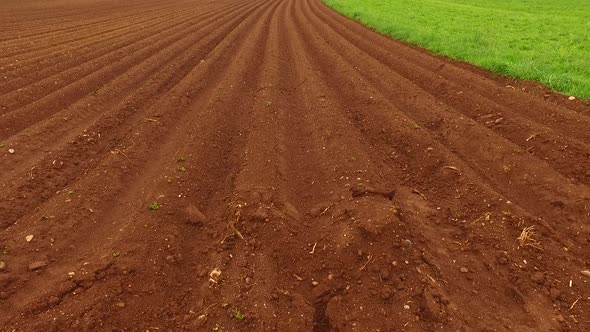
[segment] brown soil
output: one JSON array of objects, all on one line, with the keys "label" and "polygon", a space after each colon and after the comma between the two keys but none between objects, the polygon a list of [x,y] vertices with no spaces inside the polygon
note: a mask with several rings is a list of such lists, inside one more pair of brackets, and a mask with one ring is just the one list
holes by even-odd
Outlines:
[{"label": "brown soil", "polygon": [[[580,272],[590,268],[590,105],[548,91],[535,84],[499,78],[463,63],[457,63],[384,37],[336,13],[317,0],[102,1],[88,0],[3,0],[0,4],[0,325],[1,331],[585,331],[590,325],[590,277]],[[530,239],[518,240],[523,229],[532,230]]]}]

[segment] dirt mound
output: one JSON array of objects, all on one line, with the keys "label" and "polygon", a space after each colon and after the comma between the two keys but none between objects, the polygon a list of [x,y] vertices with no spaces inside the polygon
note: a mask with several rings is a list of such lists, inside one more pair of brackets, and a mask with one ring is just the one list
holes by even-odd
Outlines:
[{"label": "dirt mound", "polygon": [[0,324],[5,331],[69,330],[274,331],[429,331],[434,329],[468,331],[583,331],[590,322],[590,246],[590,105],[549,92],[535,84],[498,78],[465,64],[453,62],[381,36],[329,10],[318,0],[198,1],[3,1],[0,12]]}]

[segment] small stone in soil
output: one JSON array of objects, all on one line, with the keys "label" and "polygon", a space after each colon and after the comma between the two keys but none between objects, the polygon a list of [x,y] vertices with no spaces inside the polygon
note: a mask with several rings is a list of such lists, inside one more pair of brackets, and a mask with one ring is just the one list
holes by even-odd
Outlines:
[{"label": "small stone in soil", "polygon": [[461,273],[468,273],[469,271],[467,268],[463,267],[461,267],[460,270]]},{"label": "small stone in soil", "polygon": [[5,262],[1,261],[0,262],[0,271],[2,271],[6,270],[7,266]]},{"label": "small stone in soil", "polygon": [[316,281],[312,281],[312,286],[314,287],[318,285],[320,283]]},{"label": "small stone in soil", "polygon": [[15,152],[15,150],[13,149],[9,149],[8,151],[10,154],[14,154]]},{"label": "small stone in soil", "polygon": [[118,307],[123,308],[127,305],[123,302],[118,302],[116,305]]}]

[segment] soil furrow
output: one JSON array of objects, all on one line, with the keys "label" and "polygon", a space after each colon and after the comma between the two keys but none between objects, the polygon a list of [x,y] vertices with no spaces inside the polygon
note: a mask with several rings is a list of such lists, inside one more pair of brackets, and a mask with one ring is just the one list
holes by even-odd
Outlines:
[{"label": "soil furrow", "polygon": [[[150,48],[154,49],[154,41],[158,41],[159,33],[167,33],[167,30],[179,30],[175,34],[181,38],[189,36],[191,29],[199,28],[222,15],[228,15],[218,8],[213,13],[204,15],[201,23],[195,26],[188,22],[175,25],[163,31],[154,34],[150,34],[147,39],[138,41],[126,46],[117,49],[103,56],[100,56],[87,62],[80,62],[80,59],[76,59],[73,66],[64,70],[53,76],[40,80],[32,85],[17,90],[13,92],[0,96],[0,101],[2,101],[2,113],[8,113],[21,107],[25,107],[39,99],[40,96],[50,95],[55,92],[65,88],[71,88],[71,85],[78,80],[82,80],[93,74],[98,76],[97,72],[104,71],[104,63],[111,63],[116,60],[121,61],[121,56],[149,51]],[[174,42],[181,39],[171,40]],[[239,11],[239,7],[234,9]]]},{"label": "soil furrow", "polygon": [[[195,36],[186,32],[196,31],[194,27],[187,27],[182,30],[169,37],[162,40],[156,44],[152,44],[122,59],[112,66],[104,67],[86,77],[48,94],[48,95],[28,105],[4,114],[0,116],[0,120],[4,126],[0,130],[0,138],[5,139],[45,118],[53,115],[58,112],[65,110],[73,104],[95,92],[107,83],[119,77],[133,67],[147,61],[162,48],[167,48],[174,44],[179,53],[188,46],[176,45],[179,44],[188,44]],[[215,28],[215,20],[208,20],[204,22],[207,27]],[[28,121],[23,121],[24,117]]]},{"label": "soil furrow", "polygon": [[[191,165],[186,174],[178,173],[177,168],[179,164],[176,160],[179,152],[186,152],[187,164],[192,160],[192,151],[197,152],[195,168],[201,163],[205,166],[208,160],[214,161],[217,157],[219,147],[203,146],[199,144],[193,147],[190,140],[184,140],[179,135],[186,135],[188,131],[187,126],[193,122],[191,118],[199,118],[201,113],[213,114],[216,118],[213,123],[206,122],[202,124],[202,130],[190,131],[190,136],[194,135],[221,139],[225,136],[219,134],[218,127],[210,125],[224,121],[224,112],[229,112],[243,104],[243,99],[234,94],[234,83],[244,83],[248,84],[257,69],[256,62],[252,62],[252,50],[258,49],[263,39],[244,45],[244,35],[264,28],[264,22],[268,20],[272,13],[272,7],[267,5],[263,14],[262,10],[248,18],[248,23],[243,25],[243,29],[236,31],[234,39],[240,43],[232,43],[226,39],[223,47],[213,53],[212,58],[226,63],[231,59],[224,56],[226,51],[230,50],[235,54],[240,54],[239,59],[227,67],[227,76],[221,80],[221,74],[226,71],[218,71],[214,74],[219,78],[214,80],[223,85],[214,91],[206,92],[201,89],[209,89],[213,86],[199,83],[203,81],[199,77],[215,70],[222,63],[214,62],[207,65],[205,72],[199,71],[198,76],[192,77],[190,81],[185,81],[175,94],[182,97],[187,89],[193,89],[195,84],[200,85],[197,89],[199,99],[209,99],[209,101],[190,101],[185,99],[178,102],[186,106],[175,105],[182,108],[187,107],[192,109],[191,113],[178,112],[178,118],[174,121],[179,121],[180,126],[176,128],[187,130],[173,131],[163,129],[176,126],[169,122],[175,117],[162,117],[162,126],[155,127],[150,124],[145,124],[138,131],[148,131],[140,135],[156,140],[158,136],[168,132],[168,142],[161,146],[162,155],[154,165],[142,170],[142,175],[130,175],[126,172],[117,171],[118,175],[113,175],[120,180],[111,179],[113,189],[117,187],[116,183],[121,181],[126,182],[123,178],[128,176],[140,178],[144,184],[134,186],[125,190],[125,193],[119,193],[123,202],[127,202],[142,191],[144,186],[153,182],[162,183],[166,179],[161,176],[162,172],[180,174],[175,180],[172,191],[182,190],[187,195],[191,196],[190,189],[186,191],[182,189],[187,183],[191,183]],[[122,225],[120,220],[128,220],[138,216],[128,215],[128,210],[120,209],[113,211],[102,211],[98,206],[95,211],[102,214],[105,219],[116,221],[117,228],[130,230],[124,234],[133,234],[132,229],[137,228],[132,223],[126,222]],[[130,133],[127,139],[135,146],[129,145],[125,151],[134,158],[149,158],[150,144],[133,139],[134,134]],[[104,237],[97,237],[107,242],[99,245],[108,248],[112,246],[117,246],[117,242],[126,240],[117,237],[108,239]],[[166,100],[152,110],[161,115],[167,114],[160,110],[170,108],[170,100]],[[237,117],[233,124],[225,123],[227,133],[231,133],[241,121]],[[174,198],[168,202],[169,198],[159,200],[163,206],[172,206],[177,204]],[[176,145],[178,141],[186,142],[176,151],[171,151],[168,147]],[[90,182],[100,181],[100,177],[88,175],[87,179],[82,182],[92,181]],[[221,103],[220,100],[226,101],[233,97],[233,102],[229,104]],[[227,145],[227,141],[218,141],[229,148],[234,144]],[[103,161],[103,167],[109,168],[109,162]],[[132,168],[137,168],[141,165],[127,164]],[[200,154],[195,148],[206,149]],[[171,229],[182,226],[170,225]],[[220,180],[224,177],[224,173],[220,173]],[[180,200],[187,202],[187,196]],[[252,32],[252,24],[257,24]],[[242,116],[247,119],[247,112]],[[159,151],[152,151],[159,156]],[[107,157],[106,159],[117,158],[121,157]],[[96,306],[104,306],[100,302]],[[151,285],[139,286],[138,287],[148,287]],[[259,18],[260,14],[266,18]],[[192,106],[188,104],[198,102]],[[168,165],[172,161],[172,168]],[[84,200],[84,193],[80,198]],[[209,94],[213,97],[204,97]],[[179,294],[170,294],[175,297]],[[141,226],[139,230],[144,231]],[[143,292],[138,289],[139,294]],[[156,314],[154,318],[160,317]],[[212,159],[207,159],[209,155]],[[167,164],[164,168],[162,164]],[[101,288],[100,284],[96,288]],[[164,260],[165,256],[160,258]]]},{"label": "soil furrow", "polygon": [[[83,40],[73,45],[68,45],[62,49],[56,48],[45,48],[24,58],[20,57],[18,62],[12,61],[9,65],[5,65],[3,69],[7,72],[7,76],[14,76],[19,70],[30,69],[30,64],[46,64],[57,61],[61,58],[75,57],[77,55],[76,51],[86,50],[90,47],[99,48],[105,47],[99,43],[106,43],[106,46],[111,46],[112,40],[119,36],[123,36],[133,40],[133,36],[129,36],[127,32],[121,32],[109,34],[106,38],[93,38],[90,40]],[[219,10],[224,9],[217,6],[203,7],[201,12],[197,15],[193,12],[189,10],[178,13],[172,13],[173,19],[162,19],[157,23],[153,23],[149,25],[148,30],[153,29],[160,24],[170,27],[170,23],[180,21],[180,18],[188,16],[193,19],[200,18],[199,16],[207,14],[211,10]],[[138,28],[145,31],[146,27],[145,24]]]},{"label": "soil furrow", "polygon": [[2,61],[1,65],[5,66],[9,64],[14,63],[15,59],[29,58],[34,58],[39,52],[71,50],[75,48],[78,44],[84,44],[88,45],[95,40],[108,39],[111,34],[116,35],[116,33],[122,30],[123,34],[128,29],[138,26],[143,27],[148,23],[160,20],[164,20],[171,14],[159,16],[147,16],[147,18],[141,18],[136,21],[130,20],[126,20],[119,24],[108,25],[103,28],[95,28],[89,29],[89,33],[85,36],[83,31],[76,30],[72,34],[72,39],[69,35],[59,34],[55,40],[36,40],[28,42],[28,46],[18,50],[3,43],[2,48],[3,52],[0,61]]},{"label": "soil furrow", "polygon": [[[486,128],[466,119],[460,115],[455,115],[429,95],[410,98],[409,102],[404,102],[405,96],[415,96],[417,92],[408,84],[399,84],[399,80],[384,78],[376,73],[369,78],[371,68],[363,68],[365,63],[352,64],[346,60],[342,54],[332,51],[339,57],[343,57],[343,62],[335,61],[331,64],[338,73],[343,73],[342,82],[346,79],[357,84],[365,82],[376,103],[381,99],[387,100],[385,107],[400,112],[411,119],[422,128],[432,133],[432,137],[438,140],[471,165],[474,171],[487,170],[479,173],[511,200],[517,203],[539,207],[539,202],[544,202],[546,206],[544,214],[564,219],[561,212],[555,211],[554,200],[558,200],[567,206],[568,213],[579,213],[586,214],[585,208],[589,195],[587,186],[570,184],[569,180],[558,175],[542,161],[529,155],[509,142],[501,139]],[[471,137],[476,138],[471,146],[461,138],[464,133],[469,133]],[[509,171],[517,167],[530,175],[522,177]],[[587,156],[580,154],[579,159],[584,160]],[[388,114],[384,112],[377,112],[379,116]],[[316,26],[316,31],[321,34],[319,26]],[[553,198],[557,192],[560,198]],[[531,193],[531,187],[536,189]]]},{"label": "soil furrow", "polygon": [[[28,203],[39,204],[51,197],[53,192],[57,191],[66,186],[87,170],[94,161],[92,155],[99,155],[113,151],[114,145],[120,145],[117,137],[109,137],[111,131],[124,133],[126,127],[131,126],[137,121],[158,123],[158,119],[147,116],[141,111],[160,97],[164,95],[192,69],[203,60],[190,53],[185,53],[185,65],[171,72],[172,76],[165,79],[159,84],[149,86],[149,90],[139,95],[142,98],[136,98],[126,101],[116,108],[115,112],[107,113],[85,130],[85,134],[79,134],[65,147],[57,153],[53,152],[49,158],[45,158],[17,181],[4,185],[7,198],[12,196],[7,192],[30,192],[35,198]],[[0,205],[0,209],[10,209],[5,214],[11,216],[3,221],[11,223],[22,217],[22,213],[30,212],[33,206],[28,204],[18,212],[14,211],[15,201],[11,199]],[[245,10],[241,15],[226,23],[230,30],[235,28],[250,12]],[[43,173],[54,168],[53,172],[64,174],[48,180]],[[221,40],[208,40],[211,50]],[[74,155],[80,161],[63,165],[64,161],[72,160]],[[220,33],[219,36],[226,37],[228,27],[223,26],[214,28],[219,29],[226,28],[225,33]],[[208,50],[202,54],[206,57]],[[108,125],[114,122],[118,125]],[[215,34],[208,37],[214,38]],[[85,154],[88,158],[82,158]]]},{"label": "soil furrow", "polygon": [[[404,78],[410,72],[414,75],[411,79],[411,83],[417,84],[422,90],[438,100],[445,102],[442,106],[453,112],[459,111],[464,115],[493,130],[532,154],[547,162],[567,177],[586,184],[590,184],[590,179],[585,173],[585,169],[581,165],[589,161],[590,151],[590,145],[571,137],[565,136],[555,132],[551,129],[518,115],[513,109],[509,109],[490,100],[467,91],[454,83],[450,81],[443,83],[448,89],[440,89],[439,85],[431,83],[439,80],[436,72],[425,72],[422,78],[416,78],[416,73],[420,72],[422,68],[414,68],[408,63],[403,63],[403,60],[395,59],[396,66],[404,69]],[[350,61],[358,56],[357,52],[365,52],[351,43],[347,43],[336,47]],[[393,62],[381,57],[370,63],[362,63],[363,67],[359,66],[359,70],[364,73],[371,71],[377,72],[376,67],[378,63]],[[410,99],[409,103],[413,103],[412,99],[419,97],[416,93],[400,93]],[[391,85],[378,79],[377,83],[381,84],[385,90],[392,89]],[[398,72],[394,72],[390,75],[395,76]],[[432,123],[433,126],[441,123]]]},{"label": "soil furrow", "polygon": [[[119,49],[133,44],[137,44],[155,34],[164,34],[168,33],[181,24],[193,21],[195,18],[189,14],[181,17],[189,17],[185,20],[180,20],[173,22],[163,22],[162,24],[151,26],[150,29],[158,28],[154,30],[141,31],[140,35],[134,36],[127,36],[116,43],[108,43],[107,45],[95,44],[90,49],[84,48],[79,50],[82,54],[77,54],[73,51],[66,54],[58,54],[54,57],[49,57],[45,54],[43,58],[30,63],[44,68],[40,70],[33,65],[20,67],[23,70],[16,70],[5,74],[8,82],[0,85],[0,91],[7,92],[34,82],[40,80],[40,77],[48,77],[54,74],[58,73],[57,77],[64,70],[79,66],[91,61],[97,61],[97,58],[107,54],[121,54]],[[54,80],[55,85],[59,84],[62,86],[66,81]],[[210,15],[204,10],[198,18],[206,18],[205,14]]]},{"label": "soil furrow", "polygon": [[50,49],[43,49],[42,51],[36,52],[36,56],[30,56],[13,63],[4,66],[3,72],[5,79],[1,86],[3,92],[8,87],[17,85],[19,81],[27,77],[21,77],[33,74],[40,69],[47,70],[49,66],[63,65],[62,61],[71,62],[80,58],[79,62],[83,62],[82,59],[89,54],[102,52],[97,54],[105,54],[120,47],[126,46],[123,42],[131,43],[141,41],[148,32],[153,33],[160,33],[171,29],[180,24],[189,21],[187,20],[183,21],[178,18],[191,17],[190,13],[184,15],[177,15],[170,19],[164,19],[159,22],[152,24],[146,29],[145,25],[133,30],[114,33],[103,39],[91,40],[63,50],[54,51]]},{"label": "soil furrow", "polygon": [[51,0],[6,0],[0,2],[0,50],[5,51],[0,70],[0,311],[0,330],[100,331],[104,330],[187,331],[582,331],[590,322],[588,282],[590,227],[590,143],[587,103],[555,94],[530,82],[498,77],[469,65],[451,61],[378,34],[330,10],[319,0],[171,0]]},{"label": "soil furrow", "polygon": [[[367,33],[375,35],[373,31],[356,24],[347,24],[342,22],[349,20],[332,11],[324,5],[312,0],[310,3],[312,8],[319,8],[318,12],[323,13],[322,17],[333,16],[332,20],[324,18],[323,22],[330,23],[335,19],[339,20],[339,34],[363,46],[366,51],[385,63],[390,64],[395,70],[412,79],[416,79],[416,74],[407,70],[413,66],[404,65],[405,60],[414,66],[423,68],[439,77],[462,86],[468,85],[470,93],[486,97],[496,103],[510,109],[518,114],[544,126],[548,126],[566,136],[574,131],[579,139],[583,138],[586,143],[590,142],[588,133],[578,130],[590,122],[590,117],[582,116],[578,113],[569,109],[567,102],[560,103],[559,107],[539,100],[522,91],[515,91],[514,87],[499,84],[491,79],[484,78],[479,74],[452,64],[447,61],[433,57],[380,35],[374,42],[369,44],[362,36]],[[437,89],[451,93],[457,93],[464,90],[457,91],[440,80],[433,79],[429,82],[440,82],[431,85],[430,89]],[[351,32],[345,33],[346,29]]]},{"label": "soil furrow", "polygon": [[[419,188],[428,198],[432,194],[439,198],[447,196],[450,201],[444,203],[441,201],[435,203],[434,207],[447,206],[449,207],[456,206],[456,199],[465,200],[469,196],[464,196],[464,193],[473,192],[473,182],[477,177],[470,176],[468,182],[463,184],[464,188],[459,187],[457,188],[449,187],[449,193],[431,193],[430,191],[435,188],[431,187],[435,184],[437,191],[443,188],[436,185],[436,179],[432,179],[431,174],[437,174],[446,163],[442,163],[433,156],[428,156],[433,153],[428,153],[429,149],[434,146],[434,154],[437,154],[437,147],[432,144],[427,142],[417,149],[411,147],[422,140],[419,137],[411,133],[412,130],[411,123],[407,124],[408,129],[405,131],[409,132],[409,139],[403,139],[399,132],[392,132],[380,130],[382,124],[388,123],[387,119],[382,119],[375,121],[370,119],[375,115],[366,115],[358,114],[352,118],[353,122],[356,117],[356,121],[361,128],[368,134],[372,132],[373,137],[379,139],[374,143],[373,147],[384,147],[391,146],[392,143],[399,148],[399,150],[393,149],[392,159],[397,159],[400,157],[399,152],[408,153],[406,157],[411,163],[412,159],[415,163],[420,159],[419,165],[408,165],[404,162],[400,163],[399,167],[407,173],[418,172],[417,177],[411,177],[410,181],[421,186]],[[483,215],[487,216],[490,210],[490,202],[498,202],[500,203],[506,199],[498,195],[490,191],[490,195],[481,196],[490,189],[486,189],[487,185],[480,182],[481,188],[476,189],[478,197],[473,203],[469,202],[466,206],[456,210],[465,210],[466,207],[473,215]],[[348,98],[326,98],[329,100],[344,100],[347,105],[352,106],[352,112],[356,111],[362,113],[361,109],[368,109],[378,107],[372,103],[374,102],[362,103],[357,108],[351,105],[354,105],[356,100],[362,100],[363,96],[351,96]],[[557,241],[553,244],[554,248],[560,248],[562,243],[565,246],[569,245],[558,239],[560,235],[550,234],[555,233],[555,229],[542,221],[540,227],[544,227],[545,229],[543,236],[548,236]],[[334,77],[334,73],[343,71],[339,68],[331,68],[329,63],[325,62],[321,62],[317,67],[320,71],[323,67],[326,71],[325,77]],[[445,174],[446,170],[443,168],[443,173],[440,180],[445,179],[448,181],[455,181],[457,180],[455,171],[451,169]],[[462,217],[459,213],[455,218],[453,210],[448,208],[446,213],[451,214],[451,223]],[[408,122],[407,120],[402,118],[402,122],[398,120],[392,123],[392,127],[391,128],[399,127],[401,123]],[[429,159],[437,162],[430,167],[423,168],[428,159]],[[385,151],[375,151],[378,155],[385,156],[389,155],[387,147]],[[309,58],[317,59],[322,57],[320,53],[313,53]],[[424,151],[424,154],[427,159],[423,159],[415,153],[420,150]],[[516,237],[518,234],[513,228],[512,232],[507,234],[509,238],[512,236]],[[579,249],[578,254],[581,254],[584,250],[578,245],[573,246]],[[459,229],[455,227],[449,227],[450,232],[455,232]],[[488,241],[489,245],[498,245],[495,240]],[[519,211],[519,214],[525,216],[530,215],[524,211]],[[437,223],[439,232],[444,229],[441,225]],[[365,99],[375,95],[375,94],[369,92]],[[306,40],[313,40],[314,36],[307,36]],[[350,72],[342,75],[350,78]],[[345,80],[344,77],[336,81],[341,82]],[[493,234],[494,238],[498,236],[498,234],[494,232]],[[385,140],[382,139],[387,136],[392,137]],[[440,235],[436,234],[437,239],[438,241]],[[310,26],[307,24],[302,24],[301,26]],[[381,114],[387,113],[387,111],[382,111]],[[440,218],[440,216],[432,216],[435,218]],[[479,206],[480,207],[474,210],[475,206]],[[355,82],[355,86],[359,86],[359,84]],[[391,107],[385,107],[385,109],[391,109]],[[505,234],[500,238],[506,238]],[[376,129],[373,125],[378,124]],[[488,199],[484,198],[482,197],[488,196]],[[584,213],[580,217],[584,218]],[[501,291],[499,296],[503,296]],[[341,97],[346,95],[344,92]],[[517,212],[519,210],[517,206],[516,208]],[[330,61],[334,61],[333,57]],[[393,123],[398,123],[395,126]],[[419,176],[421,172],[423,175]],[[512,219],[513,216],[509,214]],[[346,89],[349,91],[352,89]],[[479,199],[483,199],[483,202]],[[486,210],[486,204],[488,205]],[[480,242],[482,239],[478,239]],[[313,86],[318,86],[314,84]],[[342,107],[346,109],[347,107]]]},{"label": "soil furrow", "polygon": [[[224,38],[227,30],[220,30],[218,34],[208,33],[206,37],[202,39],[200,34],[193,36],[200,42],[188,49],[182,48],[182,56],[173,49],[167,49],[159,52],[157,57],[158,61],[149,61],[128,71],[127,75],[116,79],[98,90],[95,94],[80,101],[60,113],[60,117],[56,117],[43,121],[40,126],[31,127],[4,142],[23,151],[18,157],[12,160],[5,158],[0,158],[0,167],[6,167],[7,173],[0,175],[0,182],[23,173],[28,173],[32,163],[38,159],[40,152],[54,150],[56,146],[63,146],[78,136],[88,137],[88,127],[103,114],[121,111],[130,108],[141,108],[143,104],[147,104],[156,97],[167,91],[165,84],[169,85],[175,81],[173,77],[183,77],[174,68],[192,58],[193,67],[196,61],[200,62],[207,58],[210,48]],[[35,142],[43,138],[51,140],[51,144],[44,146],[41,150],[33,148]],[[145,77],[156,76],[159,78],[145,82]],[[96,105],[100,105],[102,112],[97,112]],[[142,100],[142,104],[137,103],[134,100]],[[239,22],[239,15],[233,22]],[[143,100],[144,95],[150,97]],[[224,25],[216,28],[223,29]]]},{"label": "soil furrow", "polygon": [[[33,35],[29,35],[23,34],[23,26],[27,28],[27,30],[33,30],[30,24],[14,27],[17,35],[13,41],[24,42],[31,38],[35,38],[40,36],[53,34],[62,35],[67,31],[72,30],[80,30],[81,28],[88,27],[94,29],[96,25],[105,25],[117,20],[128,19],[135,16],[146,14],[150,12],[154,12],[157,13],[166,8],[174,8],[174,6],[167,6],[169,7],[154,8],[148,11],[144,11],[138,14],[129,14],[117,15],[113,18],[99,19],[93,22],[85,22],[79,25],[77,20],[67,20],[67,22],[76,22],[75,25],[66,28],[62,28],[48,31],[47,26],[51,26],[53,24],[58,24],[65,20],[61,14],[59,19],[54,21],[37,23],[39,30],[39,34]],[[0,42],[6,43],[10,43],[11,40],[4,38],[0,40]],[[114,10],[111,8],[104,11],[108,14],[112,14]],[[86,16],[89,14],[85,10],[81,10],[86,13],[80,15]],[[100,15],[101,13],[94,12],[93,15]],[[30,14],[28,11],[25,15]]]}]

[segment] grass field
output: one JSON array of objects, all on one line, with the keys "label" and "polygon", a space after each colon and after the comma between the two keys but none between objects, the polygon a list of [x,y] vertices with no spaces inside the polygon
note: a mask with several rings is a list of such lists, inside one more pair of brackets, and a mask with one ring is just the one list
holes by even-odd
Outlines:
[{"label": "grass field", "polygon": [[503,75],[539,81],[556,91],[590,100],[590,1],[586,0],[382,0],[323,0],[333,9],[381,32],[454,58],[464,60]]}]

